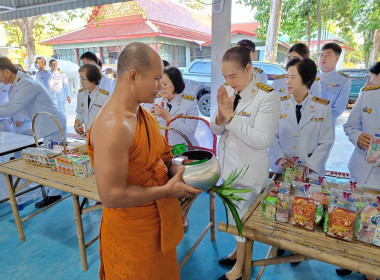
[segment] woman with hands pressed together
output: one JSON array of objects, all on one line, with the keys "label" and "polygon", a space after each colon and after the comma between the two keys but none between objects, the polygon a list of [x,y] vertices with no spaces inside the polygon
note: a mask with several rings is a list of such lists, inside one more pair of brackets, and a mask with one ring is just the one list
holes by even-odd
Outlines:
[{"label": "woman with hands pressed together", "polygon": [[[212,131],[221,136],[218,150],[222,179],[226,180],[229,174],[235,169],[239,170],[245,166],[249,166],[248,170],[245,175],[234,188],[248,188],[253,191],[241,195],[245,200],[237,203],[240,218],[242,218],[247,210],[263,189],[269,174],[269,158],[267,149],[273,140],[278,121],[280,106],[280,98],[270,87],[260,82],[251,71],[250,51],[246,48],[237,46],[226,51],[222,58],[221,66],[223,75],[229,86],[222,85],[218,90],[217,98],[218,104],[217,112],[211,124]],[[234,265],[232,269],[218,279],[241,279],[244,250],[244,239],[236,235],[237,246],[233,252],[219,260],[220,265]],[[233,221],[231,214],[228,220]]]}]

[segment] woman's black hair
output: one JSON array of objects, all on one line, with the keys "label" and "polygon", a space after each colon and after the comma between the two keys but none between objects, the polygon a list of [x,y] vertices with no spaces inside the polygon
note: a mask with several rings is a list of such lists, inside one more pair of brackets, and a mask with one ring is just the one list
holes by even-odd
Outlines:
[{"label": "woman's black hair", "polygon": [[100,70],[99,67],[93,64],[84,64],[79,68],[78,72],[84,72],[88,81],[89,81],[96,84],[97,85],[99,85],[101,78],[102,80],[102,75]]},{"label": "woman's black hair", "polygon": [[297,70],[300,75],[302,79],[303,84],[307,86],[310,89],[316,77],[317,71],[317,67],[314,61],[308,58],[305,58],[301,60],[300,58],[294,58],[287,63],[286,67],[287,71],[291,66],[296,66]]},{"label": "woman's black hair", "polygon": [[375,63],[369,68],[369,70],[370,72],[376,75],[378,75],[380,72],[380,61]]},{"label": "woman's black hair", "polygon": [[236,46],[229,49],[224,53],[222,58],[222,62],[231,61],[235,62],[242,68],[246,68],[247,64],[251,64],[250,51],[251,50],[247,47]]},{"label": "woman's black hair", "polygon": [[167,66],[169,67],[165,67],[163,73],[167,75],[174,86],[174,93],[179,94],[183,92],[185,88],[185,83],[183,79],[182,75],[179,69],[173,66]]},{"label": "woman's black hair", "polygon": [[307,45],[303,43],[297,43],[293,45],[292,45],[289,50],[288,53],[295,52],[299,54],[302,58],[309,58],[310,54],[310,53],[309,49]]}]

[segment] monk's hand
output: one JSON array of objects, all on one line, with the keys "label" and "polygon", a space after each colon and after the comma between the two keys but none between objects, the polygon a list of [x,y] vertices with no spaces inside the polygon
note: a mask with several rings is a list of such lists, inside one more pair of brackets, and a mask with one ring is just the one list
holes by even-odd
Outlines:
[{"label": "monk's hand", "polygon": [[358,138],[357,144],[364,149],[368,150],[371,140],[372,140],[372,136],[369,134],[365,133],[361,133]]},{"label": "monk's hand", "polygon": [[172,115],[165,109],[161,106],[156,106],[155,109],[157,115],[168,122],[169,121],[172,119]]},{"label": "monk's hand", "polygon": [[226,89],[224,85],[223,85],[219,87],[217,96],[218,106],[218,115],[221,115],[224,119],[228,119],[233,113],[233,108],[234,98],[233,96],[229,97]]},{"label": "monk's hand", "polygon": [[191,197],[197,194],[202,192],[202,190],[198,189],[186,184],[182,181],[182,176],[185,170],[185,166],[180,166],[178,171],[176,175],[168,181],[168,182],[165,186],[167,189],[167,197]]},{"label": "monk's hand", "polygon": [[74,123],[74,130],[77,132],[75,133],[81,134],[83,131],[83,125],[80,120],[76,119]]}]

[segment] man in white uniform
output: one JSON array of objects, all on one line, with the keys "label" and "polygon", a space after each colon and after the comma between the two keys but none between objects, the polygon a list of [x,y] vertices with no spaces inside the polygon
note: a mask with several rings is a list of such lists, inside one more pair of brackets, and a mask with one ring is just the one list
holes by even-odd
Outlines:
[{"label": "man in white uniform", "polygon": [[49,82],[49,89],[51,93],[55,96],[55,101],[56,99],[58,107],[64,114],[66,113],[65,108],[65,102],[71,103],[71,99],[69,93],[69,86],[68,79],[65,73],[62,71],[58,69],[58,61],[54,59],[52,59],[49,63],[49,67],[51,68],[51,72],[52,76],[50,81]]},{"label": "man in white uniform", "polygon": [[[31,121],[38,112],[47,112],[51,114],[55,117],[62,128],[65,138],[66,136],[66,118],[64,114],[58,110],[50,96],[48,91],[43,85],[17,69],[7,57],[0,57],[0,82],[7,84],[11,84],[11,89],[14,91],[13,96],[9,103],[0,106],[0,117],[5,117],[14,115],[20,112],[24,113]],[[48,141],[60,142],[62,141],[58,127],[50,117],[46,115],[40,115],[36,120],[36,136],[39,138],[43,137],[44,144],[50,142]],[[49,189],[48,196],[40,202],[36,203],[36,207],[39,208],[46,206],[60,199],[61,197],[61,190]]]},{"label": "man in white uniform", "polygon": [[46,61],[44,57],[38,57],[36,60],[35,64],[38,69],[38,73],[36,75],[37,80],[40,82],[49,90],[49,82],[52,77],[52,76],[51,72],[46,69]]},{"label": "man in white uniform", "polygon": [[[7,85],[1,82],[0,83],[0,106],[9,102],[9,94],[10,86],[9,84]],[[0,131],[11,132],[12,132],[12,127],[10,123],[10,118],[8,117],[3,117],[5,118],[0,118]]]}]

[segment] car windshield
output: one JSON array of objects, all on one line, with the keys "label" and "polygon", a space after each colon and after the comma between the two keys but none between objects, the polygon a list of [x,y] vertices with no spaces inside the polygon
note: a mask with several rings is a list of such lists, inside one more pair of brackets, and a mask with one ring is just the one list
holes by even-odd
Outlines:
[{"label": "car windshield", "polygon": [[203,62],[196,62],[198,63],[194,63],[194,65],[190,68],[189,72],[194,73],[200,73],[207,74],[211,74],[211,63]]}]

